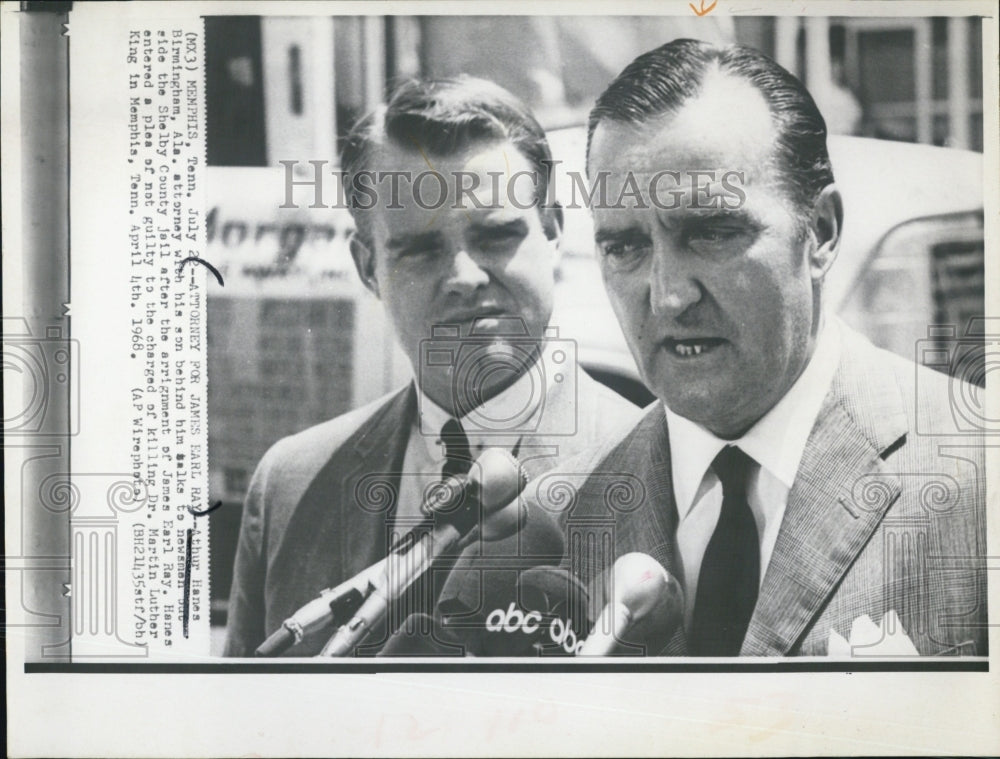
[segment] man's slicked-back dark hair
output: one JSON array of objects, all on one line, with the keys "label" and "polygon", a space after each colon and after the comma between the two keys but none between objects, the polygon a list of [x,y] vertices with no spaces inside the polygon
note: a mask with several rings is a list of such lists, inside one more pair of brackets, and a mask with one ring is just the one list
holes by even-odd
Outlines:
[{"label": "man's slicked-back dark hair", "polygon": [[772,59],[753,48],[737,44],[720,47],[704,42],[688,39],[677,39],[638,57],[624,69],[599,97],[589,116],[587,151],[589,171],[590,146],[595,130],[603,120],[639,125],[661,115],[675,113],[701,92],[707,73],[716,70],[746,80],[762,93],[768,104],[776,132],[774,149],[783,188],[800,213],[809,210],[821,190],[834,181],[826,141],[826,124],[812,97],[801,82]]},{"label": "man's slicked-back dark hair", "polygon": [[536,201],[547,232],[551,232],[549,214],[543,209],[553,169],[551,152],[544,131],[527,106],[510,92],[491,81],[462,75],[458,77],[429,80],[408,80],[397,86],[386,103],[357,122],[346,138],[341,157],[345,194],[348,207],[354,217],[358,236],[370,245],[370,234],[365,211],[355,202],[354,177],[361,171],[371,170],[375,151],[388,140],[401,148],[419,151],[428,156],[450,156],[476,142],[508,140],[526,157],[538,175]]}]

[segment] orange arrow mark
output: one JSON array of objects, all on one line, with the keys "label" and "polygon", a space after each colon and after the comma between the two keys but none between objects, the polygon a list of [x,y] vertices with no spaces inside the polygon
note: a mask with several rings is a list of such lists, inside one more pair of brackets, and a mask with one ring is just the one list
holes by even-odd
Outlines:
[{"label": "orange arrow mark", "polygon": [[694,3],[689,3],[689,5],[695,14],[700,17],[708,14],[717,6],[717,0],[714,0],[708,8],[705,8],[705,0],[700,0],[700,9],[695,7]]}]

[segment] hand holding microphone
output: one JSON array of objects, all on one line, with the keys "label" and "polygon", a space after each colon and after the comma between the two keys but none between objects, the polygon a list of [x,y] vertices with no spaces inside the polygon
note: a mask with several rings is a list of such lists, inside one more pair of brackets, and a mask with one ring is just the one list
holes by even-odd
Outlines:
[{"label": "hand holding microphone", "polygon": [[635,655],[656,655],[664,648],[683,620],[683,594],[679,584],[655,559],[643,553],[629,553],[618,558],[613,566],[595,580],[591,587],[591,599],[596,605],[605,602],[591,633],[579,651],[579,655],[605,656],[620,653],[631,653]]}]

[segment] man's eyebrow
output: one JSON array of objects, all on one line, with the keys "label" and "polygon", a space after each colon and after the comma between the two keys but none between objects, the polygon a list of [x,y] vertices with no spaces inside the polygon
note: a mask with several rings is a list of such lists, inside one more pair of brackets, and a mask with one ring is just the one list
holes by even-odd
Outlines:
[{"label": "man's eyebrow", "polygon": [[681,217],[683,221],[703,222],[728,221],[744,222],[752,220],[755,217],[742,207],[729,209],[721,208],[693,208],[689,207]]},{"label": "man's eyebrow", "polygon": [[420,233],[408,234],[402,234],[388,239],[385,244],[386,248],[392,250],[397,250],[405,248],[439,243],[441,237],[441,233],[437,231],[429,231]]},{"label": "man's eyebrow", "polygon": [[717,224],[741,225],[750,228],[760,228],[760,223],[756,216],[744,208],[728,209],[713,209],[689,209],[678,218],[675,223],[680,226],[689,228]]},{"label": "man's eyebrow", "polygon": [[473,224],[474,231],[485,231],[489,232],[504,231],[519,231],[527,229],[527,224],[523,218],[518,218],[509,220],[496,220],[484,219]]},{"label": "man's eyebrow", "polygon": [[647,234],[637,227],[627,227],[619,229],[600,229],[595,231],[595,241],[599,244],[610,242],[616,242],[640,239],[645,239]]}]

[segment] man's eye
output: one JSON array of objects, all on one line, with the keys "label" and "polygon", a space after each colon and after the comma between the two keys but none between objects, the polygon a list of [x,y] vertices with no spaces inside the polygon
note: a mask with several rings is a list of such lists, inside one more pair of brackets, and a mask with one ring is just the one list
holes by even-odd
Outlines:
[{"label": "man's eye", "polygon": [[719,243],[729,241],[736,238],[739,235],[740,231],[732,228],[708,228],[691,231],[688,236],[689,241],[694,242]]},{"label": "man's eye", "polygon": [[689,247],[716,248],[738,244],[750,235],[751,231],[743,226],[730,224],[706,224],[693,227],[683,233],[684,241]]},{"label": "man's eye", "polygon": [[639,240],[632,240],[628,241],[609,241],[601,244],[601,249],[605,257],[616,263],[627,263],[638,259],[645,253],[649,246],[647,242]]},{"label": "man's eye", "polygon": [[520,230],[512,229],[499,229],[480,233],[476,239],[480,246],[486,248],[507,248],[520,242],[524,235]]},{"label": "man's eye", "polygon": [[442,246],[432,243],[423,243],[415,245],[409,246],[399,249],[396,255],[398,259],[412,258],[436,255],[440,250]]}]

